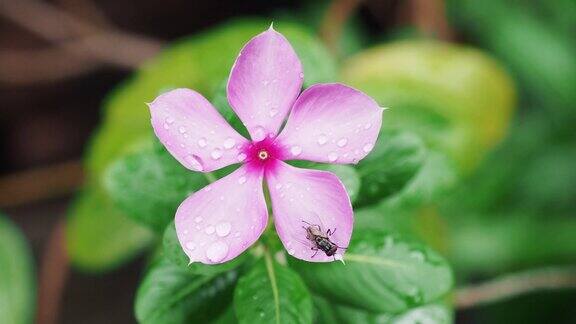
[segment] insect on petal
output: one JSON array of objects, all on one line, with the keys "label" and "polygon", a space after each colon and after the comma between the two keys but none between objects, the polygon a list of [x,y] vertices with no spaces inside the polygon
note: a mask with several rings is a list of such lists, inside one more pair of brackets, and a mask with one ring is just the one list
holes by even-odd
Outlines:
[{"label": "insect on petal", "polygon": [[371,98],[365,94],[353,88],[340,84],[317,84],[305,90],[295,103],[284,129],[276,140],[293,153],[289,158],[294,159],[336,164],[355,164],[367,155],[375,145],[381,126],[383,109]]},{"label": "insect on petal", "polygon": [[270,134],[276,135],[285,118],[297,97],[301,89],[303,78],[301,62],[290,44],[283,35],[271,28],[250,40],[241,51],[231,71],[227,88],[228,101],[246,127],[254,141],[260,141]]},{"label": "insect on petal", "polygon": [[[343,185],[337,177],[330,172],[297,168],[279,161],[272,167],[267,170],[266,176],[271,197],[276,230],[282,242],[289,254],[300,259],[313,262],[328,262],[336,260],[344,253],[351,237],[353,226],[353,212],[349,197]],[[339,247],[335,256],[328,256],[322,251],[315,251],[311,248],[315,245],[306,236],[306,230],[307,226],[317,226],[324,233],[335,232],[327,237]]]},{"label": "insect on petal", "polygon": [[213,183],[189,197],[179,206],[176,215],[175,224],[178,238],[181,245],[191,262],[200,262],[206,264],[216,264],[228,261],[239,255],[254,243],[260,236],[267,226],[268,215],[262,188],[262,170],[253,170],[247,171],[247,167],[243,166],[231,174]]},{"label": "insect on petal", "polygon": [[194,171],[209,172],[239,162],[238,157],[241,153],[240,148],[247,144],[247,140],[235,131],[206,99],[195,91],[187,89],[176,89],[158,96],[150,105],[152,125],[157,136],[172,155],[187,168]]}]

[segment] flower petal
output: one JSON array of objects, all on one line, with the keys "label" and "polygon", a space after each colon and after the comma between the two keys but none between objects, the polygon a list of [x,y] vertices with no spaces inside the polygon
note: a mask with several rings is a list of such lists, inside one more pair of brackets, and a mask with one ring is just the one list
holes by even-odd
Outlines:
[{"label": "flower petal", "polygon": [[320,162],[343,164],[356,163],[367,155],[373,148],[378,136],[382,120],[382,110],[372,98],[357,90],[341,84],[317,84],[305,90],[295,103],[284,129],[278,137],[278,142],[285,147],[287,152],[292,152],[287,158]]},{"label": "flower petal", "polygon": [[262,141],[268,134],[276,135],[285,118],[301,90],[303,75],[301,63],[297,55],[288,41],[283,35],[270,28],[249,41],[241,51],[231,71],[227,87],[227,94],[229,103],[245,125],[254,141]]},{"label": "flower petal", "polygon": [[328,237],[332,242],[338,246],[337,255],[342,256],[350,240],[353,227],[353,212],[350,200],[342,183],[334,174],[324,171],[295,168],[283,162],[277,161],[275,165],[267,170],[266,175],[272,203],[276,231],[288,252],[295,257],[304,260],[314,262],[325,262],[334,261],[339,256],[328,256],[322,251],[312,251],[313,243],[306,238],[306,227],[318,225],[325,234],[329,230],[335,233]]},{"label": "flower petal", "polygon": [[255,242],[266,228],[268,217],[262,186],[262,171],[253,169],[249,171],[245,165],[241,168],[190,196],[180,205],[176,213],[175,223],[177,235],[185,253],[189,256],[191,262],[200,262],[206,264],[214,264],[226,262],[239,255]]},{"label": "flower petal", "polygon": [[152,125],[157,136],[173,156],[182,164],[190,170],[208,172],[239,162],[239,156],[242,157],[241,149],[248,141],[234,130],[209,102],[201,94],[189,89],[176,89],[160,95],[150,105]]}]

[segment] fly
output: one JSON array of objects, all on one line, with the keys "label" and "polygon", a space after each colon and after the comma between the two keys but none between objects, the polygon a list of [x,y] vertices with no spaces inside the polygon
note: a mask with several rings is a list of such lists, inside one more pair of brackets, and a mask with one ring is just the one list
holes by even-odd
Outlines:
[{"label": "fly", "polygon": [[335,233],[336,229],[333,230],[329,229],[324,233],[320,225],[315,224],[311,224],[305,221],[302,221],[308,225],[303,227],[306,231],[306,238],[314,245],[310,248],[316,252],[312,256],[312,258],[317,254],[319,250],[323,251],[327,256],[334,256],[339,248],[344,249],[346,248],[340,247],[330,240],[330,236]]}]

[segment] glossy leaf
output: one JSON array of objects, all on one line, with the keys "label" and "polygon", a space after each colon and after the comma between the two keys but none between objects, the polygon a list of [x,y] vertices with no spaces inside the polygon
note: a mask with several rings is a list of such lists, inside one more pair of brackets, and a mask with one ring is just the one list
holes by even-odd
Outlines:
[{"label": "glossy leaf", "polygon": [[152,242],[154,236],[148,229],[137,224],[118,211],[105,194],[97,188],[86,188],[70,209],[67,225],[67,247],[69,255],[73,264],[86,271],[97,272],[109,270],[134,257]]},{"label": "glossy leaf", "polygon": [[423,324],[427,323],[434,324],[450,324],[453,322],[452,311],[446,305],[439,303],[435,303],[413,308],[401,314],[379,314],[373,313],[360,309],[347,306],[339,305],[330,302],[322,298],[315,299],[317,309],[326,317],[331,315],[332,319],[328,321],[319,321],[323,323],[356,324]]},{"label": "glossy leaf", "polygon": [[409,132],[402,132],[391,130],[384,130],[381,133],[374,149],[369,155],[358,164],[357,168],[362,180],[362,186],[359,197],[358,205],[366,205],[378,201],[402,190],[406,185],[417,173],[425,162],[427,151],[424,144],[420,138],[414,134]]},{"label": "glossy leaf", "polygon": [[163,251],[167,261],[177,265],[180,269],[197,274],[214,274],[223,272],[237,267],[249,259],[250,257],[247,252],[244,253],[226,263],[211,265],[204,264],[197,262],[190,264],[188,257],[184,252],[178,240],[175,227],[173,221],[167,227],[164,233],[162,247],[163,245]]},{"label": "glossy leaf", "polygon": [[111,200],[128,216],[140,223],[148,226],[158,232],[162,232],[173,219],[177,208],[188,195],[201,188],[208,183],[203,174],[189,171],[177,161],[162,147],[158,145],[153,148],[147,148],[119,159],[108,168],[104,178],[104,183]]},{"label": "glossy leaf", "polygon": [[11,324],[19,324],[32,323],[35,309],[35,295],[34,297],[35,285],[32,256],[30,249],[22,234],[10,221],[0,214],[0,323]]},{"label": "glossy leaf", "polygon": [[216,319],[219,315],[223,315],[226,308],[232,299],[233,287],[237,278],[237,273],[233,271],[217,275],[194,275],[169,262],[160,260],[146,275],[136,294],[135,311],[138,322],[149,324],[160,324],[169,323],[173,324],[194,322],[206,323]]},{"label": "glossy leaf", "polygon": [[290,269],[277,263],[270,256],[265,256],[265,258],[256,263],[250,271],[239,279],[234,295],[234,306],[240,323],[312,323],[313,315],[313,309],[312,300],[307,288],[298,274]]},{"label": "glossy leaf", "polygon": [[344,257],[345,265],[338,262],[319,264],[306,263],[290,258],[290,262],[302,276],[309,287],[317,293],[328,298],[332,301],[364,309],[378,313],[389,313],[394,314],[403,312],[411,308],[437,300],[449,292],[453,282],[452,273],[449,266],[445,260],[435,252],[423,245],[394,234],[372,230],[356,230]]}]

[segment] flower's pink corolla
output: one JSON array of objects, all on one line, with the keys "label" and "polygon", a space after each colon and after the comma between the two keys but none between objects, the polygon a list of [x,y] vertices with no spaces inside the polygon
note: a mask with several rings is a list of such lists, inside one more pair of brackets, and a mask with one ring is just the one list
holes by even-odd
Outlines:
[{"label": "flower's pink corolla", "polygon": [[[178,208],[175,221],[178,238],[191,262],[214,264],[225,262],[238,256],[256,241],[267,226],[268,216],[262,185],[264,178],[269,190],[277,233],[288,252],[297,258],[309,261],[323,262],[335,260],[320,251],[313,257],[312,245],[306,238],[305,223],[320,225],[323,231],[330,229],[336,232],[329,238],[340,247],[347,247],[351,236],[353,225],[353,211],[346,190],[338,178],[330,172],[296,168],[283,162],[287,160],[303,160],[339,164],[355,164],[371,151],[377,139],[381,124],[382,110],[374,100],[359,91],[341,84],[317,84],[300,93],[303,80],[302,66],[298,57],[283,35],[270,28],[248,42],[242,50],[231,71],[227,88],[228,101],[249,132],[252,140],[246,139],[235,131],[205,98],[193,90],[179,89],[160,95],[150,106],[154,131],[171,154],[186,167],[194,171],[208,172],[238,163],[242,164],[237,170],[188,197]],[[287,115],[287,123],[278,134]]]}]

